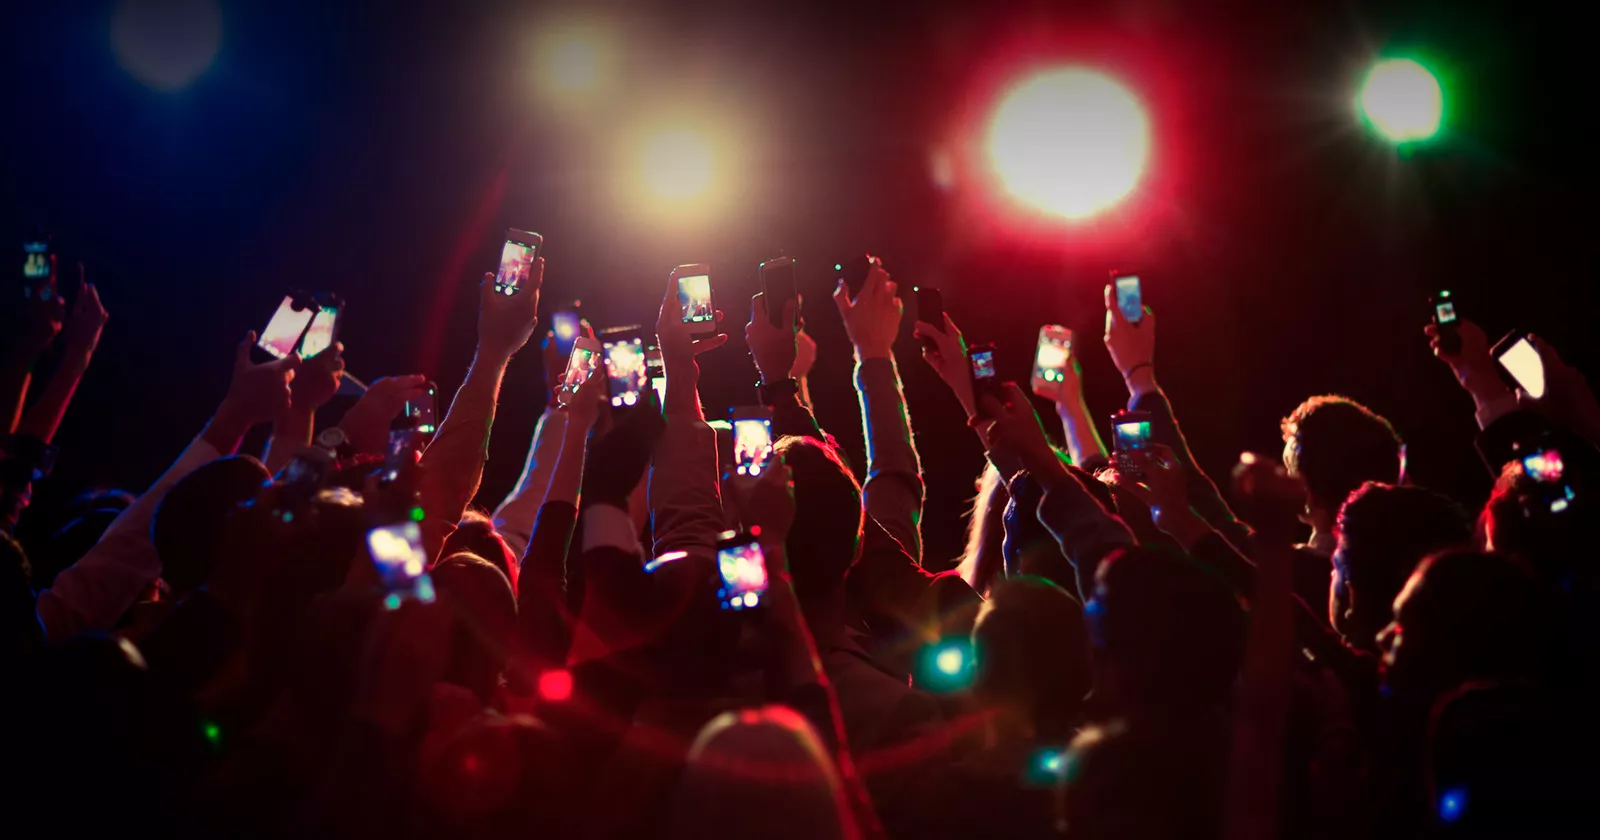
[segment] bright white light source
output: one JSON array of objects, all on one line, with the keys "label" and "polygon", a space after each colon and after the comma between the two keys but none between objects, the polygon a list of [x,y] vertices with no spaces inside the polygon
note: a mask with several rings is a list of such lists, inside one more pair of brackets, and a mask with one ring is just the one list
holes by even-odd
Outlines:
[{"label": "bright white light source", "polygon": [[1443,113],[1443,96],[1438,80],[1425,68],[1412,59],[1390,59],[1378,63],[1366,78],[1358,99],[1358,108],[1370,124],[1390,141],[1397,143],[1427,140],[1439,131]]},{"label": "bright white light source", "polygon": [[604,31],[598,26],[567,24],[548,27],[541,31],[536,48],[537,72],[540,85],[550,94],[569,98],[597,92],[604,86],[610,74],[610,52]]},{"label": "bright white light source", "polygon": [[670,129],[655,132],[646,137],[639,150],[638,165],[641,181],[654,197],[665,200],[683,200],[700,198],[710,191],[715,180],[716,170],[712,145],[701,133],[686,129]]},{"label": "bright white light source", "polygon": [[1045,213],[1071,220],[1088,218],[1118,203],[1135,188],[1143,172],[1150,148],[1149,123],[1140,101],[1122,84],[1099,72],[1080,67],[1065,67],[1042,72],[1025,80],[1005,94],[990,123],[987,144],[990,165],[1002,188],[1012,197]]},{"label": "bright white light source", "polygon": [[965,657],[961,648],[954,646],[950,646],[938,652],[935,659],[935,665],[940,672],[946,675],[953,676],[960,674],[965,664]]}]

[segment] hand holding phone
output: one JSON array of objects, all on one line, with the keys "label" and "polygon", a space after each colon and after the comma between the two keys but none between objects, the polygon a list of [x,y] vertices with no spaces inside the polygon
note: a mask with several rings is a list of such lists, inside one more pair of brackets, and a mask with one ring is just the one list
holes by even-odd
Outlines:
[{"label": "hand holding phone", "polygon": [[734,470],[737,475],[759,476],[768,465],[773,453],[773,438],[771,428],[771,411],[762,406],[734,408],[732,412]]},{"label": "hand holding phone", "polygon": [[260,335],[257,346],[275,359],[285,359],[301,346],[302,340],[313,320],[320,311],[307,295],[300,293],[292,293],[284,296],[277,309]]},{"label": "hand holding phone", "polygon": [[531,282],[533,270],[542,250],[543,238],[539,233],[508,228],[505,235],[499,266],[495,279],[495,291],[510,296]]},{"label": "hand holding phone", "polygon": [[784,319],[784,307],[792,301],[796,305],[795,319],[799,319],[798,304],[798,292],[796,276],[796,259],[789,257],[780,257],[760,264],[759,273],[763,296],[769,320],[773,326],[781,328],[787,326]]},{"label": "hand holding phone", "polygon": [[[917,310],[917,321],[927,324],[943,334],[945,330],[945,310],[941,293],[937,288],[919,285],[914,287]],[[925,348],[937,351],[938,345],[932,337],[922,337],[921,342]]]},{"label": "hand holding phone", "polygon": [[990,343],[972,345],[969,349],[968,353],[975,404],[980,404],[984,394],[991,394],[1003,400],[1003,395],[996,368],[994,344]]},{"label": "hand holding phone", "polygon": [[722,534],[717,544],[718,569],[722,584],[718,591],[719,603],[723,609],[739,610],[756,608],[768,587],[768,575],[764,554],[755,536],[748,532],[730,531]]},{"label": "hand holding phone", "polygon": [[1124,411],[1113,415],[1112,421],[1114,447],[1118,470],[1136,478],[1142,477],[1143,470],[1139,467],[1134,454],[1148,451],[1152,446],[1152,416],[1149,412],[1137,411]]},{"label": "hand holding phone", "polygon": [[1435,326],[1438,340],[1438,353],[1445,355],[1460,355],[1462,348],[1459,319],[1454,296],[1450,290],[1443,290],[1431,297],[1430,302],[1432,309],[1432,321]]},{"label": "hand holding phone", "polygon": [[413,431],[423,435],[428,435],[437,431],[438,416],[436,383],[429,381],[424,384],[422,392],[416,396],[404,400],[400,411],[391,422],[391,431]]},{"label": "hand holding phone", "polygon": [[309,359],[315,357],[334,344],[337,333],[337,327],[342,311],[342,304],[335,298],[330,295],[319,295],[315,312],[301,341],[300,351],[302,358]]},{"label": "hand holding phone", "polygon": [[672,273],[677,283],[678,297],[681,310],[681,322],[687,326],[690,337],[699,339],[716,333],[715,315],[709,266],[705,264],[690,264],[677,266]]},{"label": "hand holding phone", "polygon": [[609,383],[610,401],[614,409],[631,408],[639,403],[641,393],[648,385],[648,368],[641,330],[638,326],[612,328],[600,334]]},{"label": "hand holding phone", "polygon": [[1514,330],[1499,341],[1491,351],[1510,388],[1519,388],[1534,399],[1541,399],[1546,393],[1546,379],[1542,356],[1527,334]]},{"label": "hand holding phone", "polygon": [[846,288],[850,300],[855,300],[859,295],[866,282],[870,270],[876,259],[869,254],[855,256],[835,265],[838,281],[843,283]]},{"label": "hand holding phone", "polygon": [[1037,345],[1031,389],[1039,396],[1058,401],[1062,394],[1062,387],[1073,363],[1071,354],[1072,330],[1056,325],[1048,325],[1041,328]]},{"label": "hand holding phone", "polygon": [[1142,321],[1144,314],[1140,276],[1112,270],[1111,274],[1117,309],[1128,322],[1136,326]]},{"label": "hand holding phone", "polygon": [[561,382],[557,388],[557,399],[563,405],[571,405],[573,397],[598,367],[603,349],[599,341],[580,335],[575,341]]}]

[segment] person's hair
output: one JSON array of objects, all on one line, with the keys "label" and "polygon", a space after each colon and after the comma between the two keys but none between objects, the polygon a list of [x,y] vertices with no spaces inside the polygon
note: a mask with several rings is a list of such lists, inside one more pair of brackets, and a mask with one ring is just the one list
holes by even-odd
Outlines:
[{"label": "person's hair", "polygon": [[1337,545],[1336,558],[1345,587],[1352,591],[1354,624],[1338,628],[1356,646],[1369,649],[1374,643],[1372,637],[1390,621],[1393,601],[1420,560],[1435,551],[1471,544],[1472,532],[1467,514],[1449,498],[1424,488],[1368,482],[1353,492],[1339,512],[1336,527]]},{"label": "person's hair", "polygon": [[440,555],[445,557],[462,552],[470,553],[488,562],[503,573],[515,592],[518,560],[497,530],[491,518],[481,512],[469,509],[463,515],[456,529],[447,537]]},{"label": "person's hair", "polygon": [[1413,572],[1418,580],[1409,591],[1404,607],[1402,654],[1413,658],[1406,666],[1414,672],[1424,672],[1423,687],[1429,691],[1443,691],[1471,680],[1491,681],[1546,676],[1555,621],[1548,597],[1525,568],[1504,555],[1472,550],[1450,550],[1423,559]]},{"label": "person's hair", "polygon": [[495,565],[477,555],[461,552],[447,557],[432,568],[431,575],[439,603],[450,609],[452,617],[450,662],[446,672],[445,681],[473,690],[485,703],[489,702],[509,655],[509,647],[516,631],[517,603],[509,581]]},{"label": "person's hair", "polygon": [[256,497],[270,476],[265,466],[252,456],[225,456],[202,465],[173,485],[157,507],[151,523],[151,540],[161,561],[162,577],[180,598],[205,583],[216,564],[229,516],[239,505]]},{"label": "person's hair", "polygon": [[973,589],[981,594],[987,591],[1003,566],[1002,548],[1004,536],[1003,519],[1009,496],[1006,486],[995,466],[987,461],[977,484],[977,489],[968,518],[966,545],[958,564],[959,574]]},{"label": "person's hair", "polygon": [[1019,577],[997,582],[979,611],[972,634],[976,663],[973,692],[983,700],[1015,706],[1030,714],[1038,738],[1045,743],[1065,743],[1071,733],[1092,680],[1088,639],[1080,604],[1062,588],[1041,578]]},{"label": "person's hair", "polygon": [[[1226,583],[1184,556],[1146,548],[1133,547],[1116,550],[1097,569],[1095,601],[1086,610],[1092,622],[1091,634],[1100,654],[1116,673],[1118,689],[1128,694],[1128,702],[1148,707],[1170,704],[1173,712],[1226,702],[1243,655],[1245,620],[1237,599]],[[1184,704],[1173,703],[1174,696],[1186,699]]]},{"label": "person's hair", "polygon": [[787,436],[776,442],[775,449],[792,471],[795,502],[795,516],[785,545],[797,596],[805,600],[826,595],[838,588],[855,561],[862,533],[863,516],[861,488],[836,447],[810,437]]},{"label": "person's hair", "polygon": [[1312,506],[1335,512],[1355,488],[1368,481],[1396,482],[1401,469],[1401,439],[1388,421],[1362,404],[1343,396],[1325,395],[1308,398],[1281,422],[1281,428],[1285,444],[1285,464],[1290,473],[1304,479]]},{"label": "person's hair", "polygon": [[860,836],[839,775],[814,728],[800,714],[782,705],[724,714],[705,724],[690,750],[687,764],[674,793],[668,815],[667,837],[677,839],[717,837],[737,840],[741,838],[825,840]]}]

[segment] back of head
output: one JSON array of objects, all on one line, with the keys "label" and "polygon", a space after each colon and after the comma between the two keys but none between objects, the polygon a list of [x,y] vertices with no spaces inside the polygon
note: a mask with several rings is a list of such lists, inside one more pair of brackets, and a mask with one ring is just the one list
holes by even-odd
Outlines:
[{"label": "back of head", "polygon": [[1022,577],[998,582],[981,608],[972,635],[976,659],[974,693],[986,704],[1005,704],[1031,714],[1038,739],[1052,743],[1064,742],[1075,725],[1085,696],[1091,687],[1090,651],[1081,605],[1063,589],[1043,579]]},{"label": "back of head", "polygon": [[[1103,661],[1115,683],[1116,703],[1147,709],[1158,708],[1174,713],[1201,712],[1226,701],[1243,655],[1245,621],[1237,599],[1223,581],[1183,556],[1144,548],[1128,548],[1112,553],[1097,570],[1095,596],[1086,608],[1097,659]],[[1190,703],[1187,708],[1173,701],[1176,696]]]},{"label": "back of head", "polygon": [[1003,519],[1009,498],[1007,488],[996,467],[986,460],[969,515],[966,546],[959,564],[960,575],[976,592],[985,593],[1003,566],[1002,546],[1004,537]]},{"label": "back of head", "polygon": [[1398,480],[1401,467],[1401,440],[1389,422],[1368,408],[1346,397],[1327,395],[1313,397],[1302,403],[1280,424],[1285,444],[1284,458],[1286,467],[1305,481],[1311,507],[1335,513],[1352,491],[1367,481],[1393,482]]},{"label": "back of head", "polygon": [[1466,513],[1448,497],[1420,487],[1388,485],[1369,481],[1352,494],[1339,512],[1336,529],[1338,545],[1333,558],[1335,570],[1330,617],[1335,627],[1352,645],[1371,650],[1374,636],[1389,622],[1392,603],[1419,561],[1433,552],[1470,544],[1472,533]]},{"label": "back of head", "polygon": [[478,511],[468,510],[445,542],[441,555],[445,557],[463,552],[472,554],[487,561],[502,572],[515,589],[517,560],[489,517]]},{"label": "back of head", "polygon": [[449,609],[452,619],[450,662],[446,672],[446,681],[472,690],[487,703],[509,656],[509,647],[516,632],[517,604],[509,582],[501,571],[489,561],[472,554],[463,552],[451,555],[433,567],[431,574],[439,602]]},{"label": "back of head", "polygon": [[1123,838],[1127,840],[1194,840],[1221,836],[1224,788],[1227,777],[1228,740],[1225,726],[1185,726],[1165,729],[1145,722],[1114,721],[1085,728],[1073,741],[1065,757],[1062,817],[1072,836]]},{"label": "back of head", "polygon": [[761,709],[724,713],[705,725],[691,747],[686,767],[672,798],[667,835],[675,840],[708,838],[779,840],[786,838],[821,840],[859,836],[836,770],[815,730],[800,714],[784,706],[769,706]]},{"label": "back of head", "polygon": [[775,449],[792,471],[795,502],[795,516],[786,544],[797,596],[804,600],[823,597],[838,589],[855,560],[862,533],[863,515],[861,489],[836,447],[809,437],[788,436],[777,441]]},{"label": "back of head", "polygon": [[262,463],[251,456],[227,456],[204,464],[178,481],[163,498],[152,519],[151,538],[162,563],[162,576],[180,597],[206,582],[217,561],[229,515],[238,505],[255,498],[270,475]]}]

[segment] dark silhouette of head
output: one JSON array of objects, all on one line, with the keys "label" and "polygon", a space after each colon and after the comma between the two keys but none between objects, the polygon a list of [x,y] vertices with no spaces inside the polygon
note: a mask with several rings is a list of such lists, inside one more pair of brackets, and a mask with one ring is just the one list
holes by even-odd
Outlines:
[{"label": "dark silhouette of head", "polygon": [[431,575],[439,603],[449,609],[452,616],[450,663],[446,672],[446,681],[472,690],[486,703],[491,700],[500,675],[509,657],[510,645],[516,632],[517,604],[508,579],[494,564],[473,554],[461,552],[447,557],[432,568]]},{"label": "dark silhouette of head", "polygon": [[1424,488],[1368,482],[1353,493],[1338,514],[1336,533],[1339,542],[1333,556],[1333,574],[1329,592],[1329,620],[1347,643],[1361,650],[1376,651],[1376,634],[1389,622],[1392,602],[1419,561],[1433,552],[1471,544],[1471,527],[1465,512],[1449,498]]},{"label": "dark silhouette of head", "polygon": [[8,534],[0,531],[0,634],[0,667],[9,667],[26,655],[38,650],[44,641],[41,627],[35,615],[35,599],[31,579],[32,570],[26,551]]},{"label": "dark silhouette of head", "polygon": [[1020,577],[998,582],[980,609],[972,637],[976,660],[973,694],[984,706],[1010,710],[1031,724],[1039,741],[1060,744],[1068,740],[1091,684],[1090,650],[1081,606],[1066,590],[1041,578]]},{"label": "dark silhouette of head", "polygon": [[1103,560],[1096,573],[1095,595],[1085,609],[1095,653],[1096,695],[1104,695],[1109,705],[1125,712],[1155,713],[1160,716],[1180,716],[1212,711],[1227,700],[1243,654],[1245,617],[1233,593],[1223,581],[1183,556],[1135,547],[1117,550]]},{"label": "dark silhouette of head", "polygon": [[1507,681],[1544,676],[1550,662],[1553,610],[1544,592],[1525,568],[1503,555],[1455,549],[1426,558],[1416,568],[1393,603],[1393,618],[1379,636],[1385,680],[1392,692],[1424,709],[1443,693],[1470,681]]},{"label": "dark silhouette of head", "polygon": [[446,540],[441,555],[446,557],[463,552],[473,554],[487,561],[502,572],[515,590],[518,560],[496,529],[492,519],[483,513],[469,509],[463,516],[457,527]]},{"label": "dark silhouette of head", "polygon": [[[1007,576],[1031,575],[1073,586],[1077,572],[1061,551],[1060,542],[1039,520],[1037,511],[1044,494],[1043,488],[1026,473],[1015,478],[1010,485],[1012,495],[1007,503],[1003,520],[1005,537],[1002,548]],[[1117,506],[1109,488],[1089,474],[1066,462],[1066,454],[1056,451],[1066,468],[1108,511],[1116,512]]]},{"label": "dark silhouette of head", "polygon": [[1346,397],[1327,395],[1308,398],[1280,423],[1284,442],[1284,462],[1290,473],[1303,479],[1307,487],[1308,521],[1323,532],[1332,526],[1332,520],[1351,492],[1367,481],[1396,482],[1401,472],[1401,439],[1388,421],[1365,406]]},{"label": "dark silhouette of head", "polygon": [[75,563],[95,545],[111,522],[132,503],[133,497],[125,491],[110,489],[99,489],[79,494],[67,508],[59,525],[46,539],[34,541],[31,556],[34,568],[33,581],[36,589],[41,590],[49,588],[58,574]]},{"label": "dark silhouette of head", "polygon": [[271,476],[262,463],[251,456],[227,456],[204,464],[178,481],[160,502],[151,524],[151,538],[162,564],[162,577],[180,598],[205,583],[215,567],[229,516],[238,506],[256,497]]},{"label": "dark silhouette of head", "polygon": [[795,502],[795,518],[786,542],[789,563],[797,596],[803,601],[825,598],[839,591],[847,573],[855,561],[862,534],[863,514],[860,486],[836,447],[813,438],[790,436],[778,440],[775,449],[792,471]]},{"label": "dark silhouette of head", "polygon": [[997,469],[986,461],[984,469],[977,483],[977,494],[973,499],[968,521],[966,546],[959,564],[960,575],[976,592],[985,593],[1002,569],[1004,532],[1003,518],[1009,499],[1007,488]]}]

